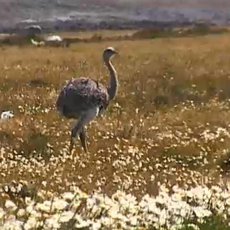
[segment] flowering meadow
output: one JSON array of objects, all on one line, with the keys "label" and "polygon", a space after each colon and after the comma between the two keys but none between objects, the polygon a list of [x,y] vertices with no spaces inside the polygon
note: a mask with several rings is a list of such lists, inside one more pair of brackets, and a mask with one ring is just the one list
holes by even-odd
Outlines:
[{"label": "flowering meadow", "polygon": [[[19,229],[63,229],[126,229],[155,230],[162,229],[194,230],[203,229],[230,230],[230,109],[230,35],[226,33],[221,35],[213,35],[182,38],[166,38],[135,40],[84,42],[72,44],[68,47],[34,47],[30,45],[12,46],[0,45],[0,112],[11,111],[14,116],[9,119],[0,120],[0,229],[8,230]],[[74,121],[67,120],[59,115],[55,108],[55,103],[61,88],[71,77],[87,76],[106,84],[108,83],[108,73],[102,62],[102,50],[108,46],[114,46],[120,54],[112,60],[119,77],[119,89],[117,98],[111,103],[103,115],[92,122],[87,128],[89,153],[84,153],[78,139],[73,153],[69,154],[70,131]]]},{"label": "flowering meadow", "polygon": [[[76,188],[72,188],[72,192],[65,192],[57,196],[48,198],[44,191],[40,191],[37,195],[37,201],[28,197],[20,204],[17,204],[11,200],[6,200],[4,207],[0,209],[1,224],[1,228],[6,229],[91,229],[95,230],[100,229],[192,229],[196,230],[209,225],[213,229],[214,225],[213,221],[217,221],[220,214],[223,219],[226,226],[221,225],[221,230],[228,227],[230,215],[230,193],[229,189],[222,189],[218,186],[213,186],[209,188],[205,186],[200,186],[187,190],[182,189],[177,186],[173,186],[171,195],[168,189],[162,185],[159,189],[159,194],[153,198],[146,193],[138,202],[135,196],[123,192],[119,190],[110,197],[104,194],[95,192],[89,195]],[[20,183],[16,186],[11,186],[7,189],[14,189],[20,193],[21,189]],[[216,217],[212,220],[214,214]]]}]

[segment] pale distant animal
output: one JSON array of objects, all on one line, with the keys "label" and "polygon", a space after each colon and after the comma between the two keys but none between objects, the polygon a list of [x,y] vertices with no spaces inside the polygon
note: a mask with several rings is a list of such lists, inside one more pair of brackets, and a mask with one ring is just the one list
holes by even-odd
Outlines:
[{"label": "pale distant animal", "polygon": [[38,47],[46,45],[45,44],[45,42],[43,41],[35,41],[35,40],[31,38],[30,40],[33,45]]},{"label": "pale distant animal", "polygon": [[26,35],[34,36],[38,34],[41,34],[42,30],[42,28],[38,25],[31,25],[27,26],[24,28],[26,33],[28,34]]},{"label": "pale distant animal", "polygon": [[56,35],[52,35],[47,37],[44,39],[46,45],[50,46],[59,47],[66,47],[68,46],[67,42],[63,40],[60,36]]},{"label": "pale distant animal", "polygon": [[5,120],[10,119],[14,117],[14,115],[12,111],[5,111],[1,113],[1,120]]},{"label": "pale distant animal", "polygon": [[45,41],[49,42],[53,42],[51,41],[56,42],[62,42],[63,40],[60,36],[56,35],[51,35],[47,37],[46,36]]},{"label": "pale distant animal", "polygon": [[95,80],[83,77],[81,78],[70,80],[67,84],[61,91],[58,97],[56,104],[57,110],[64,116],[69,119],[78,119],[78,121],[71,131],[70,153],[72,150],[75,138],[79,135],[84,151],[87,152],[88,150],[86,140],[85,126],[98,116],[102,111],[106,109],[110,102],[110,101],[114,99],[117,93],[118,87],[118,78],[117,73],[114,67],[111,62],[111,58],[118,52],[113,47],[109,47],[103,51],[103,58],[104,62],[108,69],[110,74],[110,82],[108,88]]}]

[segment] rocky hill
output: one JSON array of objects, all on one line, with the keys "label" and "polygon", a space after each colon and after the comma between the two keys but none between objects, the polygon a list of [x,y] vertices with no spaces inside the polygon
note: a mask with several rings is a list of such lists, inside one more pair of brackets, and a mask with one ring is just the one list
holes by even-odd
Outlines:
[{"label": "rocky hill", "polygon": [[48,0],[38,0],[34,1],[30,0],[0,0],[0,32],[13,30],[21,28],[28,24],[39,24],[46,29],[66,30],[83,29],[106,28],[122,28],[145,27],[156,25],[178,25],[201,21],[217,24],[226,25],[230,23],[230,0],[115,0]]}]

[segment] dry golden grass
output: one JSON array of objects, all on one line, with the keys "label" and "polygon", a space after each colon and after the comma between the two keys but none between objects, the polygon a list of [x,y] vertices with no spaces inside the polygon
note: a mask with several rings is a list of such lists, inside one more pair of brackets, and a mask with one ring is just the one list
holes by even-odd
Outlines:
[{"label": "dry golden grass", "polygon": [[[229,35],[212,35],[206,37],[145,40],[135,41],[122,41],[91,43],[80,43],[73,45],[69,48],[35,47],[18,47],[2,46],[0,58],[0,110],[12,110],[16,116],[12,119],[0,122],[0,166],[1,170],[0,185],[9,184],[12,180],[21,181],[28,181],[34,184],[37,189],[41,188],[48,191],[62,192],[69,189],[73,184],[88,192],[98,189],[110,195],[119,188],[139,196],[148,193],[152,194],[157,191],[158,183],[165,183],[169,186],[176,183],[186,187],[204,181],[208,184],[221,179],[227,179],[230,142],[230,112],[229,108],[230,88],[230,48]],[[65,82],[75,76],[88,76],[107,84],[108,80],[108,73],[102,63],[101,53],[106,46],[113,46],[120,52],[120,56],[114,59],[114,64],[119,74],[120,86],[117,98],[112,103],[102,118],[97,118],[88,128],[90,154],[83,153],[79,141],[73,154],[69,156],[68,151],[71,123],[58,115],[54,106],[58,93]]]},{"label": "dry golden grass", "polygon": [[78,33],[74,32],[63,32],[62,31],[61,36],[67,38],[76,38],[76,37],[80,39],[89,39],[93,37],[91,36],[100,36],[100,37],[105,39],[107,38],[120,37],[127,36],[131,36],[137,31],[135,30],[99,30],[97,31],[79,31]]}]

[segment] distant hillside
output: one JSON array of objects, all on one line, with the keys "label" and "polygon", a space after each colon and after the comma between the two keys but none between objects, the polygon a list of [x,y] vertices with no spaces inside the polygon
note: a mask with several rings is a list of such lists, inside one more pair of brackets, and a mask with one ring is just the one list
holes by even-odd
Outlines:
[{"label": "distant hillside", "polygon": [[195,21],[202,21],[224,25],[230,24],[230,0],[115,0],[48,0],[0,0],[0,32],[22,27],[26,24],[37,23],[48,29],[80,29],[95,28],[132,27],[141,27],[150,26],[155,23],[170,24],[170,23],[177,24],[189,23]]}]

